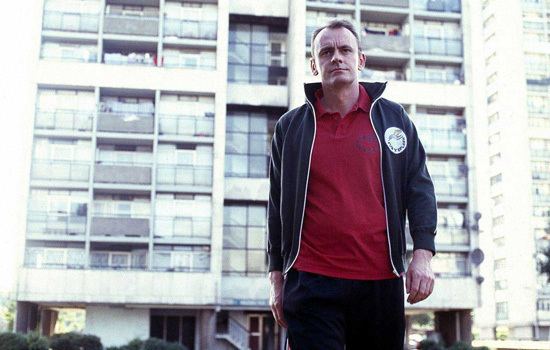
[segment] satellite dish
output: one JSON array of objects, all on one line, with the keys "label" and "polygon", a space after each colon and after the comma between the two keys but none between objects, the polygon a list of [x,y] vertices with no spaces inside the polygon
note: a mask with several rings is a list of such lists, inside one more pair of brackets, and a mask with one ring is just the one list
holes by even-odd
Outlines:
[{"label": "satellite dish", "polygon": [[474,265],[479,266],[484,260],[484,254],[482,250],[478,248],[477,248],[470,252],[470,258],[472,262]]}]

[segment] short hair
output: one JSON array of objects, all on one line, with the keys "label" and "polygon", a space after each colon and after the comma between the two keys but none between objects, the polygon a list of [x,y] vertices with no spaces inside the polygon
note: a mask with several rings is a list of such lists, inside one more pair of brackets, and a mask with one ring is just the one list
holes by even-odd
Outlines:
[{"label": "short hair", "polygon": [[311,53],[312,57],[315,57],[314,52],[315,51],[314,44],[315,39],[318,34],[325,28],[332,29],[344,28],[349,30],[354,36],[357,42],[358,52],[361,52],[361,49],[359,37],[356,31],[354,26],[351,22],[347,20],[342,20],[336,19],[329,22],[329,23],[314,30],[311,40]]}]

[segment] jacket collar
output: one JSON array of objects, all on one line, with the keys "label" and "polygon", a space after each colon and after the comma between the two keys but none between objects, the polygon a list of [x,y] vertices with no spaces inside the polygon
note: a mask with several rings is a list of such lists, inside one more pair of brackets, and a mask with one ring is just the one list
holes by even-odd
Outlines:
[{"label": "jacket collar", "polygon": [[[380,82],[358,82],[365,88],[370,98],[372,104],[375,100],[382,95],[386,87],[387,82],[382,83]],[[306,98],[310,101],[312,105],[315,105],[316,98],[315,95],[316,90],[322,87],[322,83],[318,82],[313,83],[304,83],[304,89]]]}]

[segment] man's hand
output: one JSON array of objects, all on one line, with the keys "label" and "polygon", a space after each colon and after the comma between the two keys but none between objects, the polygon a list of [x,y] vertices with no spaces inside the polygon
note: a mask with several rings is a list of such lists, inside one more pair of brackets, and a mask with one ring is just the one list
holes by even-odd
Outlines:
[{"label": "man's hand", "polygon": [[270,306],[274,317],[278,324],[282,327],[287,328],[287,325],[283,315],[283,279],[281,271],[273,271],[269,273],[269,278],[271,286],[270,291]]},{"label": "man's hand", "polygon": [[406,291],[409,295],[407,300],[411,305],[427,298],[431,294],[433,290],[435,277],[431,268],[430,263],[432,256],[432,252],[424,249],[418,249],[413,252],[413,257],[406,273]]}]

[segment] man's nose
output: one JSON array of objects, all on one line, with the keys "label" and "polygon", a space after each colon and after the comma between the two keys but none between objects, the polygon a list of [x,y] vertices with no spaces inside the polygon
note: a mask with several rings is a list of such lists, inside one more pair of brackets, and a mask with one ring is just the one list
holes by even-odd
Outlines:
[{"label": "man's nose", "polygon": [[334,53],[331,60],[332,63],[338,62],[342,62],[341,56],[339,52],[337,51],[339,50],[334,50]]}]

